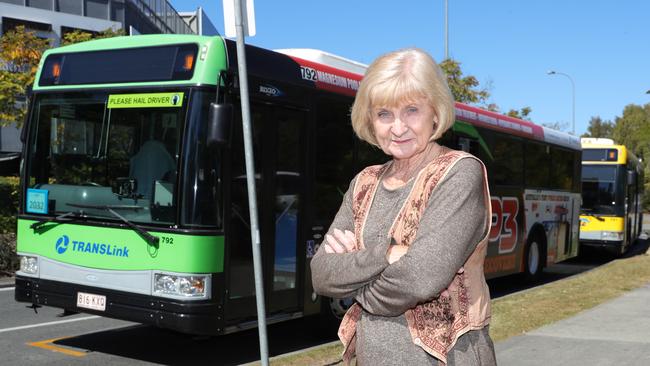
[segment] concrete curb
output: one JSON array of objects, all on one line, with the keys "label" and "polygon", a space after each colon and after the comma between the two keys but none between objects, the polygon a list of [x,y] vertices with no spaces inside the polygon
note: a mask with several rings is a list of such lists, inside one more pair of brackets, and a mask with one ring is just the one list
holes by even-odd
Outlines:
[{"label": "concrete curb", "polygon": [[[275,361],[279,360],[295,355],[316,350],[338,344],[340,344],[340,340],[336,340],[331,342],[295,351],[282,354],[275,356],[269,358],[269,361]],[[238,365],[241,366],[250,366],[259,365],[261,361],[254,361],[249,363]],[[333,363],[337,364],[341,361]]]},{"label": "concrete curb", "polygon": [[[558,283],[578,277],[599,269],[612,265],[618,261],[628,259],[637,255],[650,255],[650,246],[645,253],[640,253],[630,257],[625,257],[614,259],[606,263],[590,269],[550,282],[540,285],[535,286],[499,297],[495,299],[490,299],[493,301],[495,300],[506,299],[512,296],[524,294],[537,289],[541,289],[547,286]],[[640,238],[638,238],[642,240],[646,240],[648,238]]]},{"label": "concrete curb", "polygon": [[15,286],[15,278],[13,277],[0,277],[0,288],[4,288],[11,287]]}]

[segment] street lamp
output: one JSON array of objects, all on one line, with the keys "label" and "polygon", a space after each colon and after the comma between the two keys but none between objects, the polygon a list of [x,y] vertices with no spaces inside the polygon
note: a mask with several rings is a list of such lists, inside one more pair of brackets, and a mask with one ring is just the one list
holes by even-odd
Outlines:
[{"label": "street lamp", "polygon": [[444,60],[449,59],[449,34],[448,15],[448,0],[444,0]]},{"label": "street lamp", "polygon": [[562,75],[568,78],[571,83],[572,87],[572,134],[576,135],[575,134],[575,85],[573,80],[569,75],[565,73],[559,72],[552,70],[550,70],[546,72],[549,75]]}]

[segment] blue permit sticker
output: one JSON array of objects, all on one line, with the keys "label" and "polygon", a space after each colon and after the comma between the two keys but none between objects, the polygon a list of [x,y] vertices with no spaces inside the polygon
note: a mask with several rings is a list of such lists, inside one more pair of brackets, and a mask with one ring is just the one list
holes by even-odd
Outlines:
[{"label": "blue permit sticker", "polygon": [[39,189],[27,189],[26,208],[26,212],[30,213],[47,214],[48,212],[48,191]]}]

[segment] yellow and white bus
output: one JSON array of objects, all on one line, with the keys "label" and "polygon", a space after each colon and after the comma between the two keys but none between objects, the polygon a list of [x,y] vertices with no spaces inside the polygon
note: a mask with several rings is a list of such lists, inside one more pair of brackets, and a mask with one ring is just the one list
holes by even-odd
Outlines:
[{"label": "yellow and white bus", "polygon": [[583,138],[581,141],[583,150],[582,159],[582,203],[580,219],[580,243],[582,247],[591,247],[602,248],[619,255],[624,253],[641,233],[642,218],[643,172],[640,160],[627,148],[623,145],[616,144],[613,140],[601,138]]}]

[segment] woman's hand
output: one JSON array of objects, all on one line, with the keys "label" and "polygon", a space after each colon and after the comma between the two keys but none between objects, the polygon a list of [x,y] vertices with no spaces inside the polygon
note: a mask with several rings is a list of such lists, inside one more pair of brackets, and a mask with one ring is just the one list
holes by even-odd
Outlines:
[{"label": "woman's hand", "polygon": [[391,264],[395,262],[400,259],[403,255],[407,253],[408,249],[408,246],[402,245],[390,245],[387,251],[386,256],[387,261]]},{"label": "woman's hand", "polygon": [[333,232],[334,235],[327,234],[324,242],[325,248],[325,253],[344,253],[356,251],[356,239],[355,234],[348,230],[344,232],[338,229],[334,229]]}]

